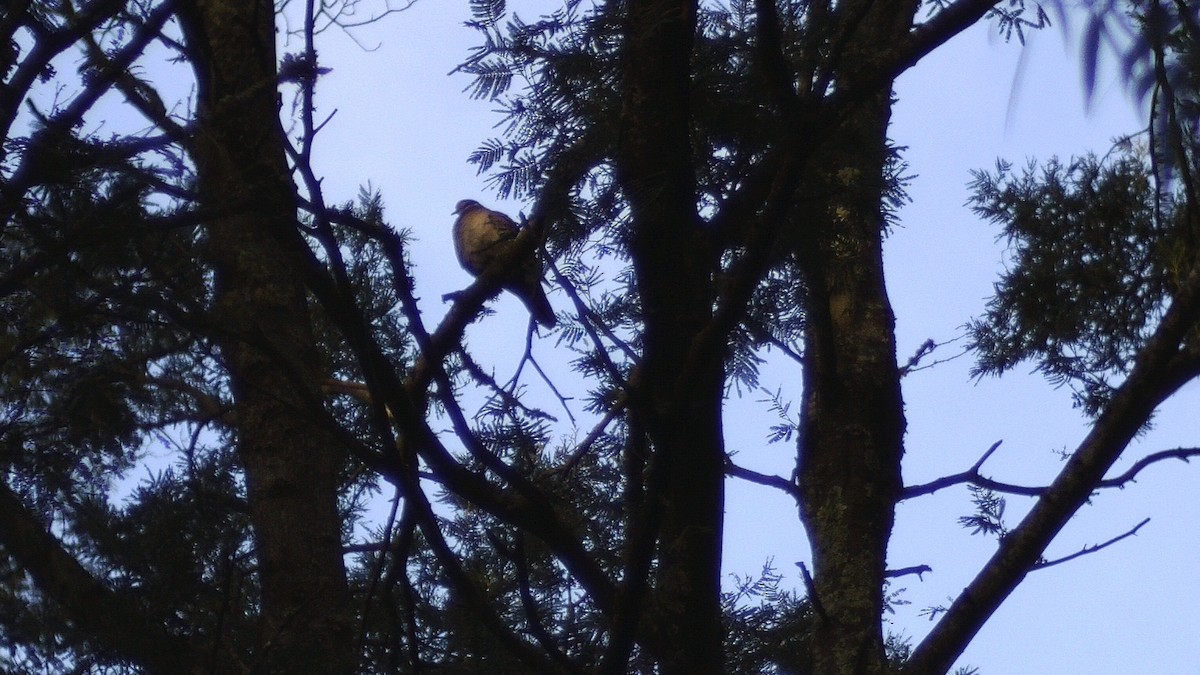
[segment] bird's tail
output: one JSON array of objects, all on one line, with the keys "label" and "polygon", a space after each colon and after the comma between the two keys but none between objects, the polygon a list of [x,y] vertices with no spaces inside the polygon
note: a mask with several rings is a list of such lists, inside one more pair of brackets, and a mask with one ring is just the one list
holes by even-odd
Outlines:
[{"label": "bird's tail", "polygon": [[540,283],[536,281],[524,286],[516,293],[525,305],[536,322],[548,329],[553,329],[558,321]]}]

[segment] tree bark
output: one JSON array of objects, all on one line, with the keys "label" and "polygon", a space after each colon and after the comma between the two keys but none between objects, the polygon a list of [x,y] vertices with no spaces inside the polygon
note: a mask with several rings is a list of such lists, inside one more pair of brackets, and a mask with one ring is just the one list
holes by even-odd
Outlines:
[{"label": "tree bark", "polygon": [[261,672],[351,673],[354,669],[351,607],[341,549],[341,521],[337,508],[339,452],[313,421],[321,419],[320,362],[300,273],[300,247],[304,244],[297,231],[294,188],[285,159],[285,140],[278,121],[273,3],[268,0],[198,0],[181,4],[180,17],[197,77],[199,124],[193,147],[202,207],[224,214],[207,223],[207,251],[215,270],[214,324],[236,404],[237,451],[243,465],[261,583],[262,636],[255,666]]},{"label": "tree bark", "polygon": [[[797,450],[802,513],[813,555],[815,603],[819,614],[812,644],[813,672],[820,675],[886,673],[881,620],[887,548],[894,520],[894,506],[902,488],[901,465],[905,425],[894,336],[894,318],[885,287],[882,256],[888,159],[887,130],[892,106],[889,87],[866,100],[836,129],[811,165],[824,172],[814,179],[833,194],[802,235],[800,255],[807,282],[803,417]],[[842,88],[856,85],[858,72],[870,78],[873,64],[885,56],[886,45],[899,43],[910,28],[914,7],[908,2],[872,6],[857,2],[843,8],[842,17],[866,16],[855,26],[849,18],[838,30],[850,31],[837,83]]]},{"label": "tree bark", "polygon": [[642,367],[643,386],[636,403],[645,419],[653,449],[646,492],[647,510],[661,509],[657,555],[658,569],[651,605],[651,626],[662,672],[695,674],[723,672],[720,614],[720,574],[724,489],[721,414],[724,375],[721,349],[692,370],[694,379],[679,381],[695,338],[712,319],[714,255],[696,212],[692,154],[689,138],[690,61],[695,32],[696,4],[695,0],[638,0],[630,3],[624,53],[621,137],[616,167],[632,209],[631,248],[645,323],[645,349]]}]

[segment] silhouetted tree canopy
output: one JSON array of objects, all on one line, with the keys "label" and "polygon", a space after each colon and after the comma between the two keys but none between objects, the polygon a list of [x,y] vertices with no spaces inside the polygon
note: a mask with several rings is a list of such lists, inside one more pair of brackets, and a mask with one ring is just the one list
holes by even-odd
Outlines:
[{"label": "silhouetted tree canopy", "polygon": [[[318,58],[321,34],[363,21],[409,21],[396,5],[176,0],[15,0],[0,9],[0,492],[0,652],[5,672],[415,672],[934,674],[947,673],[979,629],[1028,573],[1046,565],[1045,547],[1097,489],[1125,484],[1104,476],[1160,404],[1200,373],[1200,203],[1197,199],[1197,7],[1188,1],[1091,4],[1081,24],[1083,81],[1090,92],[1107,48],[1148,110],[1146,126],[1106,154],[975,172],[970,208],[998,227],[1010,253],[986,311],[968,324],[979,375],[998,375],[1025,361],[1075,390],[1093,425],[1050,485],[1026,490],[981,477],[979,467],[924,485],[904,485],[904,376],[926,353],[901,366],[881,254],[910,180],[902,152],[888,136],[895,78],[980,20],[1019,40],[1067,10],[1014,0],[796,2],[791,0],[567,0],[530,22],[499,0],[473,0],[461,11],[480,41],[457,69],[473,78],[468,95],[500,106],[500,130],[469,157],[499,194],[531,205],[501,262],[456,294],[440,323],[415,286],[426,262],[412,255],[408,232],[391,226],[381,191],[326,195],[314,156],[324,121],[313,101],[329,65]],[[998,538],[996,553],[958,599],[927,612],[937,623],[919,643],[888,633],[882,616],[899,601],[891,580],[929,568],[887,569],[896,503],[965,482],[976,510],[962,525]],[[523,256],[538,256],[553,287],[559,327],[542,342],[571,355],[570,372],[543,373],[529,346],[509,382],[463,337],[468,324],[496,320],[485,307]],[[737,478],[791,498],[811,544],[802,589],[787,588],[774,560],[749,577],[722,570],[725,483]],[[777,357],[800,365],[799,400],[772,395],[763,403],[782,418],[770,440],[795,445],[793,473],[768,476],[738,465],[725,443],[725,402],[760,388],[760,372]],[[1035,508],[1018,524],[1004,522],[1004,493],[1035,494]],[[549,405],[525,384],[536,370],[554,396]],[[1141,461],[1200,454],[1186,447]],[[586,397],[569,403],[557,382]]]}]

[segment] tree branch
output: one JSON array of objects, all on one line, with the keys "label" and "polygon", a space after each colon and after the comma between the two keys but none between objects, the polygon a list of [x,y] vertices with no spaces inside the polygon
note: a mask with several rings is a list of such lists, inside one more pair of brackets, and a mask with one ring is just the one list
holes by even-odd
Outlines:
[{"label": "tree branch", "polygon": [[[124,0],[107,0],[88,4],[80,13],[74,15],[75,19],[58,30],[46,31],[41,21],[29,14],[29,8],[11,7],[12,14],[4,17],[5,28],[9,28],[0,39],[13,40],[22,25],[35,35],[34,42],[26,55],[5,84],[5,97],[0,100],[0,130],[6,139],[11,137],[10,131],[21,104],[34,84],[46,71],[47,66],[58,56],[105,22],[114,18],[125,6]],[[97,87],[103,92],[111,83],[91,82],[87,88]]]},{"label": "tree branch", "polygon": [[798,505],[801,497],[800,489],[795,483],[779,476],[760,473],[734,464],[731,460],[726,460],[726,474],[761,485],[774,488],[782,491],[796,500]]},{"label": "tree branch", "polygon": [[1101,488],[1124,487],[1124,485],[1135,480],[1137,474],[1150,465],[1160,461],[1174,458],[1188,463],[1190,458],[1200,456],[1200,448],[1180,448],[1156,452],[1146,456],[1132,465],[1128,470],[1116,477],[1104,480],[1097,485]]},{"label": "tree branch", "polygon": [[806,590],[807,598],[818,618],[822,621],[828,621],[828,616],[818,593],[812,576],[806,565],[802,562],[796,562],[795,565],[800,569]]},{"label": "tree branch", "polygon": [[[7,223],[20,204],[24,192],[38,181],[39,163],[45,154],[45,147],[63,134],[67,134],[114,84],[122,72],[127,72],[129,68],[175,13],[174,1],[168,0],[149,12],[127,44],[115,52],[107,64],[67,106],[45,121],[43,127],[35,133],[23,155],[23,159],[7,181],[0,183],[0,223]],[[95,2],[89,9],[96,9],[98,13],[84,12],[79,30],[86,26],[98,25],[111,17],[106,11],[117,11],[124,5],[114,2]],[[56,33],[55,37],[62,39],[71,38],[71,45],[78,37],[76,30],[68,30],[64,34]],[[54,40],[48,51],[57,53],[69,47]],[[6,113],[3,123],[7,131],[12,121]],[[40,70],[26,74],[30,78],[37,78]],[[31,62],[36,63],[46,56],[39,53],[39,58]],[[35,46],[35,51],[45,43],[39,42]],[[25,69],[23,63],[18,75]]]},{"label": "tree branch", "polygon": [[[513,482],[518,495],[508,495],[482,476],[467,469],[447,450],[427,422],[423,402],[427,385],[436,378],[444,383],[438,388],[450,391],[442,363],[446,356],[461,343],[461,335],[485,299],[499,290],[499,270],[490,270],[464,291],[433,335],[425,330],[404,259],[402,240],[382,225],[366,223],[345,212],[329,212],[331,221],[354,227],[379,241],[393,269],[393,282],[408,324],[422,355],[404,381],[370,334],[369,328],[352,300],[339,291],[310,250],[306,257],[306,282],[354,350],[375,406],[392,414],[401,433],[399,463],[404,467],[397,475],[389,476],[418,501],[425,501],[416,474],[416,452],[447,489],[491,514],[542,539],[584,587],[602,612],[612,611],[615,586],[590,556],[541,491],[524,478],[504,473]],[[422,507],[418,517],[422,530],[430,539],[441,536],[431,512]],[[523,231],[514,241],[513,257],[532,250],[535,233]],[[457,407],[451,399],[447,409],[453,416]],[[465,422],[460,418],[454,423],[460,428]],[[481,448],[468,442],[477,454]]]},{"label": "tree branch", "polygon": [[[853,86],[841,89],[825,98],[822,113],[823,126],[844,118],[849,108],[878,92],[881,87],[888,86],[898,77],[934,50],[976,23],[997,5],[1000,0],[961,0],[947,6],[927,21],[913,28],[905,39],[889,51],[886,59],[873,65],[869,76],[857,80]],[[824,92],[817,90],[818,95]]]},{"label": "tree branch", "polygon": [[593,428],[577,446],[567,459],[556,471],[567,476],[583,458],[603,433],[609,424],[625,409],[628,402],[628,394],[623,391],[617,394],[617,400],[613,402]]},{"label": "tree branch", "polygon": [[41,593],[62,607],[73,622],[88,635],[123,657],[154,673],[189,673],[189,664],[203,662],[192,657],[190,646],[183,640],[167,632],[162,621],[146,615],[145,609],[129,598],[116,593],[81,565],[46,528],[43,523],[4,482],[0,479],[0,543],[34,581]]},{"label": "tree branch", "polygon": [[927,637],[916,647],[904,671],[910,675],[944,673],[988,619],[1038,561],[1046,547],[1103,480],[1103,476],[1150,417],[1156,406],[1197,374],[1193,371],[1180,371],[1172,366],[1184,337],[1195,328],[1200,310],[1200,264],[1195,263],[1153,335],[1148,339],[1133,368],[1070,460],[1020,524],[1001,542],[995,554],[952,605]]},{"label": "tree branch", "polygon": [[885,578],[895,578],[915,574],[923,581],[923,573],[932,573],[932,568],[927,565],[923,564],[921,565],[913,566],[891,570],[886,570],[884,573]]},{"label": "tree branch", "polygon": [[[927,495],[948,487],[963,484],[970,484],[1003,493],[1036,497],[1044,494],[1052,488],[1048,486],[1022,486],[1001,482],[981,475],[980,470],[983,464],[999,446],[1001,442],[997,440],[971,469],[953,475],[942,477],[928,483],[906,487],[902,494],[901,501]],[[1176,459],[1187,462],[1192,458],[1200,456],[1200,448],[1180,448],[1155,452],[1140,459],[1121,475],[1099,481],[1095,486],[1096,489],[1122,488],[1129,483],[1135,481],[1137,475],[1149,465],[1168,459]]]},{"label": "tree branch", "polygon": [[515,548],[511,548],[490,532],[487,537],[498,552],[512,562],[516,570],[519,595],[526,618],[527,631],[531,633],[543,650],[557,663],[563,666],[568,672],[577,673],[584,672],[563,653],[545,626],[531,587],[526,545],[524,535],[518,531],[516,535]]},{"label": "tree branch", "polygon": [[1091,546],[1085,546],[1080,550],[1070,555],[1051,561],[1040,562],[1031,569],[1038,570],[1043,569],[1073,560],[1086,555],[1097,552],[1128,537],[1133,536],[1145,525],[1150,522],[1150,518],[1146,518],[1128,531],[1103,543]]}]

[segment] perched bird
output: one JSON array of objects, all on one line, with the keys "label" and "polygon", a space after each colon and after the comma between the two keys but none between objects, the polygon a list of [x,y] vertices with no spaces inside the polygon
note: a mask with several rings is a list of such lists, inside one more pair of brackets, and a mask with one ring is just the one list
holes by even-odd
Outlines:
[{"label": "perched bird", "polygon": [[[453,228],[453,237],[456,253],[461,266],[474,276],[480,275],[505,256],[521,228],[511,218],[500,212],[488,209],[474,200],[463,200],[458,202],[453,213],[457,215]],[[501,286],[515,295],[523,302],[537,322],[547,328],[555,327],[556,318],[541,286],[542,270],[540,261],[535,254],[517,263],[513,263],[514,268],[504,276]]]}]

